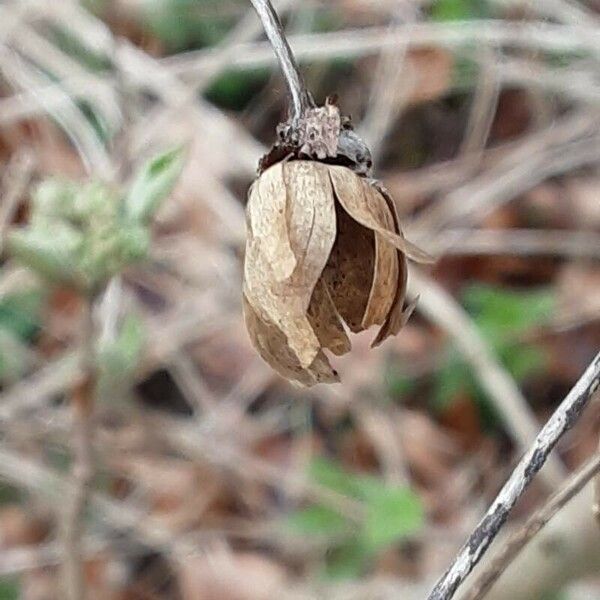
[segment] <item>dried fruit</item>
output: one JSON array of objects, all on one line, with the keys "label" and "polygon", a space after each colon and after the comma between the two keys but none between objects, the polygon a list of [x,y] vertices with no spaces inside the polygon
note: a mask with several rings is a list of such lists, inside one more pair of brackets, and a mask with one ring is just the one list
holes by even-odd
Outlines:
[{"label": "dried fruit", "polygon": [[393,201],[378,184],[361,177],[347,167],[306,160],[280,161],[264,171],[250,189],[247,210],[247,240],[244,273],[244,310],[247,328],[254,345],[265,361],[286,378],[307,385],[336,382],[339,378],[324,352],[325,348],[338,356],[347,353],[351,346],[344,324],[353,332],[359,332],[377,324],[381,327],[372,345],[376,346],[399,331],[412,311],[412,306],[404,307],[407,275],[406,257],[421,262],[430,262],[430,257],[402,237]]}]

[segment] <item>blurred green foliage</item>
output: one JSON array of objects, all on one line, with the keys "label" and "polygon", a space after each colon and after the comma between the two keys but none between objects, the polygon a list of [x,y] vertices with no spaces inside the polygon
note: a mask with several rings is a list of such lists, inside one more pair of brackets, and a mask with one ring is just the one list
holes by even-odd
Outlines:
[{"label": "blurred green foliage", "polygon": [[20,588],[17,580],[13,578],[0,578],[0,600],[17,600],[21,597],[20,594]]},{"label": "blurred green foliage", "polygon": [[20,292],[8,294],[0,298],[0,381],[14,381],[22,375],[26,366],[23,354],[25,350],[22,344],[35,336],[39,329],[41,321],[41,308],[43,303],[44,295],[40,289],[30,289]]},{"label": "blurred green foliage", "polygon": [[147,28],[151,33],[162,41],[168,52],[175,52],[215,45],[221,40],[234,23],[241,10],[236,10],[237,6],[245,9],[247,5],[241,0],[229,0],[225,2],[221,0],[155,0],[146,3],[147,7],[144,13]]},{"label": "blurred green foliage", "polygon": [[431,16],[433,20],[442,21],[463,20],[490,17],[490,8],[486,0],[436,0],[431,7]]},{"label": "blurred green foliage", "polygon": [[135,315],[128,315],[124,320],[120,330],[115,340],[104,344],[99,348],[98,359],[100,375],[99,380],[99,394],[101,398],[116,396],[107,393],[122,383],[127,383],[137,367],[146,336],[143,322]]},{"label": "blurred green foliage", "polygon": [[40,315],[45,295],[40,289],[30,289],[6,295],[0,298],[0,329],[11,333],[24,341],[28,341],[38,332],[41,320]]},{"label": "blurred green foliage", "polygon": [[287,528],[301,535],[326,537],[331,544],[324,567],[324,575],[331,578],[352,578],[360,576],[380,551],[409,538],[421,530],[425,519],[422,503],[416,494],[408,487],[388,486],[382,480],[372,476],[349,473],[336,463],[320,457],[312,463],[309,469],[309,478],[324,487],[360,502],[365,509],[364,514],[357,522],[327,506],[315,504],[295,512],[286,519]]},{"label": "blurred green foliage", "polygon": [[16,503],[22,500],[21,490],[11,485],[7,484],[3,482],[0,482],[0,506],[8,504]]},{"label": "blurred green foliage", "polygon": [[234,69],[226,71],[216,79],[208,88],[205,95],[207,99],[219,107],[227,110],[240,111],[247,107],[251,100],[267,85],[270,75],[270,70],[265,68],[248,69],[240,70]]},{"label": "blurred green foliage", "polygon": [[[550,290],[519,291],[483,285],[471,285],[463,293],[463,302],[486,341],[512,376],[518,382],[522,382],[527,378],[543,371],[547,368],[547,358],[542,348],[536,345],[522,341],[520,337],[532,328],[547,321],[552,314],[555,304],[554,296]],[[460,395],[466,395],[474,399],[478,404],[484,424],[494,426],[498,420],[494,410],[480,386],[470,367],[455,347],[448,347],[446,363],[437,374],[434,387],[433,401],[437,408],[445,407]]]},{"label": "blurred green foliage", "polygon": [[147,224],[159,207],[161,202],[170,194],[182,171],[185,160],[183,148],[177,147],[161,154],[150,160],[140,168],[133,181],[123,203],[124,213],[130,224],[135,223]]},{"label": "blurred green foliage", "polygon": [[31,220],[27,227],[13,231],[8,239],[14,257],[53,284],[65,285],[85,294],[96,294],[110,278],[135,261],[145,258],[149,247],[150,234],[148,222],[160,203],[171,191],[180,174],[184,161],[182,149],[178,148],[164,153],[145,164],[139,171],[124,198],[119,191],[99,181],[93,181],[83,184],[60,179],[50,179],[42,182],[33,195]]}]

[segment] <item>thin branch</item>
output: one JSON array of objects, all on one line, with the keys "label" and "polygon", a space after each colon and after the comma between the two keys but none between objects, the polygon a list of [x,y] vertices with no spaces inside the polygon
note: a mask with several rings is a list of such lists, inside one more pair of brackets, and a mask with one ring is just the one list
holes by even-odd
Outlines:
[{"label": "thin branch", "polygon": [[[368,141],[374,163],[379,156],[392,124],[402,112],[414,90],[412,69],[407,61],[408,46],[406,42],[382,51],[373,77],[367,111],[360,128],[364,138]],[[394,29],[403,23],[410,24],[415,22],[417,17],[417,7],[404,3],[399,3],[392,16],[392,21],[388,35],[393,35]]]},{"label": "thin branch", "polygon": [[501,88],[501,82],[496,67],[498,62],[496,54],[493,49],[483,47],[480,51],[479,70],[479,76],[475,91],[471,110],[464,138],[461,144],[460,153],[466,156],[476,163],[480,160],[488,139],[496,112]]},{"label": "thin branch", "polygon": [[261,20],[266,34],[274,51],[285,79],[289,93],[290,105],[290,118],[293,123],[301,119],[309,108],[313,107],[313,101],[305,85],[298,66],[284,33],[283,28],[276,12],[269,0],[251,0],[253,5]]},{"label": "thin branch", "polygon": [[521,460],[482,519],[459,552],[450,567],[437,583],[429,595],[427,600],[450,600],[458,588],[480,560],[506,521],[513,507],[546,461],[550,453],[564,434],[575,424],[594,393],[600,385],[600,351],[578,381],[542,429],[531,448]]},{"label": "thin branch", "polygon": [[600,453],[591,458],[579,471],[572,475],[562,488],[554,495],[528,519],[526,523],[507,540],[502,548],[483,572],[479,575],[462,600],[482,600],[493,585],[522,550],[543,527],[577,494],[581,491],[600,470]]},{"label": "thin branch", "polygon": [[[585,27],[552,24],[539,22],[513,22],[497,20],[474,20],[472,21],[424,22],[397,27],[391,36],[387,27],[370,27],[359,29],[348,29],[337,32],[306,34],[291,36],[296,57],[303,62],[314,60],[329,60],[333,58],[360,58],[378,53],[385,49],[407,43],[412,50],[434,46],[453,50],[458,48],[488,46],[499,48],[505,47],[534,50],[551,53],[558,52],[580,52],[595,56],[600,55],[600,34]],[[214,49],[202,49],[163,59],[159,61],[176,75],[187,75],[203,72],[219,52]],[[241,44],[231,56],[230,67],[244,68],[266,66],[273,63],[272,49],[266,44],[258,42]]]},{"label": "thin branch", "polygon": [[[466,229],[459,228],[445,230],[428,240],[428,249],[435,254],[462,256],[476,255],[481,256],[537,256],[541,255],[574,258],[587,258],[600,260],[600,234],[590,231],[580,230],[576,231],[524,229]],[[415,234],[424,236],[425,232],[415,232]]]}]

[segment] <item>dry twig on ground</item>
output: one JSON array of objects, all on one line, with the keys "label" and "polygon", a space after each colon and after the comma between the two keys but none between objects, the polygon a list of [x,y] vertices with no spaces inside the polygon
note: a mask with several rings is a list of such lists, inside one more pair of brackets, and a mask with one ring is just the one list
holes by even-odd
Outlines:
[{"label": "dry twig on ground", "polygon": [[600,471],[600,457],[598,453],[565,482],[564,486],[555,494],[540,508],[506,541],[501,549],[493,558],[491,562],[470,587],[461,600],[482,600],[490,589],[510,564],[518,555],[524,547],[556,514],[560,510]]},{"label": "dry twig on ground", "polygon": [[450,567],[434,587],[427,600],[450,600],[458,588],[480,560],[506,521],[513,507],[546,461],[550,453],[564,434],[575,424],[600,384],[600,353],[598,353],[581,377],[541,430],[533,446],[521,460],[492,504],[465,544],[460,550]]}]

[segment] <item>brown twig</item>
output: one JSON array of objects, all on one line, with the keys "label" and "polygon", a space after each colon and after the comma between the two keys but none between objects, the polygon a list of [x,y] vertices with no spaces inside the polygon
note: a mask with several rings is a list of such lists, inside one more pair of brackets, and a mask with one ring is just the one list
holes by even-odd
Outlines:
[{"label": "brown twig", "polygon": [[72,486],[63,518],[63,539],[64,549],[63,578],[65,596],[66,600],[82,600],[86,597],[82,545],[85,511],[88,501],[93,474],[93,420],[94,398],[97,377],[94,344],[93,300],[87,297],[84,301],[84,315],[82,331],[81,376],[73,387],[71,396],[73,457],[72,472]]},{"label": "brown twig", "polygon": [[506,521],[513,507],[545,463],[550,453],[560,439],[578,420],[593,394],[597,391],[600,384],[600,351],[575,385],[541,430],[531,448],[521,460],[482,519],[458,553],[450,567],[439,580],[429,595],[427,600],[450,600],[463,582],[483,556]]},{"label": "brown twig", "polygon": [[521,551],[544,526],[600,471],[600,453],[591,459],[577,472],[570,477],[562,488],[554,495],[528,519],[526,523],[507,540],[502,548],[483,572],[479,576],[461,600],[482,600],[493,585]]}]

